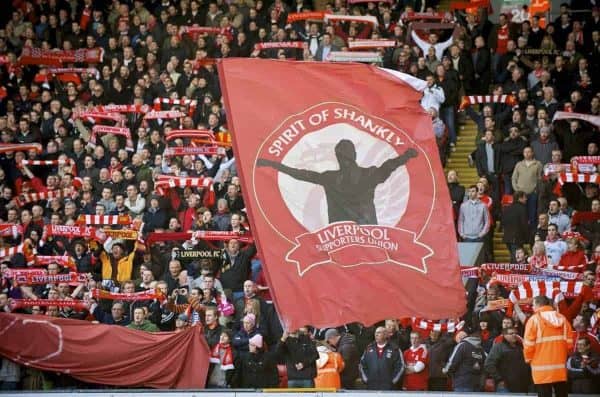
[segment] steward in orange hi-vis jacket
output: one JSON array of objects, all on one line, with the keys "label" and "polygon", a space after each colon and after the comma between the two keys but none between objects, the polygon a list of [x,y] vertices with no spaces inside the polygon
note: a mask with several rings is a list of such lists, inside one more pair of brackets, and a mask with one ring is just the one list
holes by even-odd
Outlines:
[{"label": "steward in orange hi-vis jacket", "polygon": [[544,296],[536,296],[533,301],[535,313],[528,321],[526,325],[523,344],[525,361],[531,365],[532,375],[539,397],[552,397],[552,388],[555,392],[557,397],[566,397],[568,393],[567,384],[567,375],[566,362],[573,343],[573,330],[567,319],[552,307],[549,299]]}]

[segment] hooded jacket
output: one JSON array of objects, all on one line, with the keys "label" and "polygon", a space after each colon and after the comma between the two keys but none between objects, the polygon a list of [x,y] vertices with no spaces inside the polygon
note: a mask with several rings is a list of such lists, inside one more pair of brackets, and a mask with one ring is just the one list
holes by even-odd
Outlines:
[{"label": "hooded jacket", "polygon": [[528,321],[526,325],[523,344],[525,361],[531,365],[532,377],[535,384],[544,384],[567,381],[566,361],[573,344],[573,330],[570,324],[563,315],[554,310],[551,306],[541,306]]},{"label": "hooded jacket", "polygon": [[452,377],[455,388],[468,389],[475,391],[481,390],[483,369],[486,357],[485,352],[481,344],[481,338],[474,336],[465,337],[465,338],[456,345],[445,368],[447,373]]}]

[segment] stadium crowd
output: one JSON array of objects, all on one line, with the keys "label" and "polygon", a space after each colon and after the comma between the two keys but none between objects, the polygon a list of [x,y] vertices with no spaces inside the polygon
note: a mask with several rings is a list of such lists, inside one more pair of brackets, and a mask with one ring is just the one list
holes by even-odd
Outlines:
[{"label": "stadium crowd", "polygon": [[[437,12],[437,1],[346,2],[337,0],[327,6],[327,13],[347,18],[296,17],[313,7],[308,1],[200,0],[15,0],[6,3],[0,17],[0,247],[2,253],[0,303],[3,311],[88,320],[151,332],[202,327],[212,354],[207,387],[267,388],[276,386],[424,390],[528,392],[536,385],[540,395],[583,393],[600,393],[600,359],[597,264],[600,260],[600,201],[595,164],[600,163],[598,132],[600,113],[599,78],[600,15],[597,6],[585,13],[586,2],[563,3],[555,20],[543,20],[540,15],[500,15],[498,24],[489,21],[487,7],[458,6],[450,12]],[[443,164],[460,139],[459,124],[468,117],[477,124],[476,149],[468,158],[480,177],[476,186],[463,187],[455,170],[447,174],[460,241],[483,242],[487,265],[465,275],[469,303],[464,318],[437,322],[418,319],[388,319],[370,328],[356,323],[335,329],[282,330],[251,237],[215,65],[217,58],[252,57],[331,62],[360,39],[373,52],[368,61],[421,78],[428,83],[421,103],[431,116]],[[63,374],[45,373],[1,359],[0,388],[22,389],[92,387]],[[569,280],[578,283],[577,291],[554,291],[513,301],[515,282],[508,277],[526,268],[524,280]],[[502,226],[512,264],[494,264],[493,232]],[[198,142],[184,131],[197,129],[211,132]]]}]

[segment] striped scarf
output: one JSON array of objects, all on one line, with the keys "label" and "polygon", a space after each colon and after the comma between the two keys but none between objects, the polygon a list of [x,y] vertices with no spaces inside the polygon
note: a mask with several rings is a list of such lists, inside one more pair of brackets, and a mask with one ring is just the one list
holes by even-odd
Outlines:
[{"label": "striped scarf", "polygon": [[16,239],[18,236],[23,234],[23,226],[18,224],[9,224],[4,223],[0,224],[0,237],[12,237]]},{"label": "striped scarf", "polygon": [[63,198],[68,196],[73,193],[72,188],[65,188],[61,190],[54,190],[45,192],[23,193],[16,199],[17,205],[21,206],[21,207],[27,204],[35,202],[57,198]]},{"label": "striped scarf", "polygon": [[363,39],[356,39],[354,40],[349,40],[348,44],[348,48],[352,50],[357,49],[374,49],[382,47],[395,47],[397,43],[393,40],[377,39],[373,40]]},{"label": "striped scarf", "polygon": [[211,352],[210,363],[216,364],[220,364],[222,370],[230,370],[234,369],[233,352],[231,345],[224,346],[219,343],[214,346]]},{"label": "striped scarf", "polygon": [[134,151],[133,141],[132,141],[130,129],[126,127],[122,127],[99,125],[94,125],[92,129],[92,133],[89,140],[88,144],[92,147],[96,147],[97,138],[97,134],[104,133],[122,136],[126,137],[126,150],[132,152]]},{"label": "striped scarf", "polygon": [[161,119],[159,120],[166,119],[172,119],[181,118],[185,117],[185,114],[177,110],[165,111],[156,111],[155,110],[148,112],[144,117],[144,119],[148,120],[157,119],[155,120]]},{"label": "striped scarf", "polygon": [[129,225],[133,222],[129,215],[80,215],[77,220],[77,224],[90,225]]},{"label": "striped scarf", "polygon": [[95,106],[92,110],[93,112],[106,113],[146,113],[151,110],[150,106],[146,105],[137,105],[131,104],[129,105],[104,105]]},{"label": "striped scarf", "polygon": [[478,95],[464,96],[459,107],[459,112],[474,104],[493,103],[502,103],[507,104],[511,106],[514,106],[518,103],[513,95],[503,94],[505,95]]},{"label": "striped scarf", "polygon": [[63,165],[67,164],[72,165],[75,163],[72,159],[57,159],[55,160],[22,160],[21,164],[24,166],[52,166]]},{"label": "striped scarf", "polygon": [[22,144],[6,144],[2,143],[4,144],[0,144],[0,153],[17,152],[26,152],[30,150],[36,150],[37,153],[42,153],[43,149],[40,143]]},{"label": "striped scarf", "polygon": [[376,17],[370,15],[366,16],[360,16],[342,15],[324,14],[324,21],[328,23],[328,22],[335,21],[349,22],[368,23],[372,24],[375,28],[379,25]]},{"label": "striped scarf", "polygon": [[181,99],[161,98],[155,98],[153,110],[157,111],[161,111],[162,108],[161,105],[167,105],[169,108],[175,106],[184,106],[188,107],[188,116],[193,117],[197,107],[197,100],[185,99],[186,98]]},{"label": "striped scarf", "polygon": [[427,320],[421,318],[413,317],[412,320],[412,325],[413,329],[419,329],[429,331],[452,332],[461,330],[464,326],[464,322],[460,322],[459,320],[447,320],[446,322]]}]

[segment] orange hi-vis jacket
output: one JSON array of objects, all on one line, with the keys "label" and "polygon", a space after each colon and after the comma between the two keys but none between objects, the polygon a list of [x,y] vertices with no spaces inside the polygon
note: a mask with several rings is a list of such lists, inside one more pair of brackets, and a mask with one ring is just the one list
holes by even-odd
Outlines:
[{"label": "orange hi-vis jacket", "polygon": [[317,375],[314,380],[316,388],[330,388],[341,389],[341,381],[340,374],[344,369],[345,364],[340,353],[330,351],[326,352],[319,351],[319,358],[317,361]]},{"label": "orange hi-vis jacket", "polygon": [[573,344],[573,330],[567,319],[550,306],[544,306],[539,308],[527,322],[523,341],[525,361],[531,365],[533,379],[535,384],[544,384],[567,381],[567,375],[566,362]]}]

